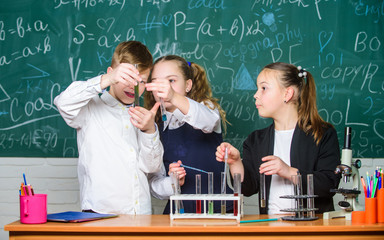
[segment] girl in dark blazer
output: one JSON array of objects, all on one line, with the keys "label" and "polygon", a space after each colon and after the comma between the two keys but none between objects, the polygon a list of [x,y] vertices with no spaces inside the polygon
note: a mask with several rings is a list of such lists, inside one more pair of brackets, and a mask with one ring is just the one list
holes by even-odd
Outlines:
[{"label": "girl in dark blazer", "polygon": [[319,196],[315,199],[315,207],[320,209],[316,212],[321,213],[334,210],[331,189],[337,188],[341,177],[333,172],[340,163],[339,145],[336,132],[332,125],[324,121],[318,113],[316,103],[316,87],[313,77],[308,71],[290,64],[278,62],[265,66],[257,78],[257,85],[258,89],[254,96],[256,106],[261,117],[274,119],[270,127],[252,132],[243,143],[243,159],[241,159],[239,150],[228,143],[223,143],[217,148],[216,155],[217,161],[223,161],[226,147],[228,151],[228,162],[231,174],[242,173],[242,193],[247,197],[259,192],[260,184],[260,174],[265,174],[266,192],[266,208],[260,208],[260,214],[279,214],[281,209],[290,208],[293,200],[280,198],[281,195],[293,195],[291,176],[301,173],[303,184],[303,189],[307,189],[306,174],[313,174],[314,182],[314,193]]}]

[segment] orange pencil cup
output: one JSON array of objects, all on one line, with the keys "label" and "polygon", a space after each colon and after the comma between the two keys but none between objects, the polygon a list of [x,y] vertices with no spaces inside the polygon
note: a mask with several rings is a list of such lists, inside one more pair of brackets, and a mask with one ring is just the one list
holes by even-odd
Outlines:
[{"label": "orange pencil cup", "polygon": [[359,224],[364,224],[365,222],[365,211],[352,211],[352,223]]},{"label": "orange pencil cup", "polygon": [[377,213],[378,223],[384,223],[384,188],[381,188],[381,189],[377,191]]},{"label": "orange pencil cup", "polygon": [[365,223],[370,224],[377,223],[377,198],[365,198]]}]

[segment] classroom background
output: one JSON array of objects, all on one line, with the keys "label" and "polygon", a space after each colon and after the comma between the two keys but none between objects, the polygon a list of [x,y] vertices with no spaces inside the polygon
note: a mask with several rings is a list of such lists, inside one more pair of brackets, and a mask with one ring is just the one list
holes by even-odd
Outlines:
[{"label": "classroom background", "polygon": [[[321,0],[315,1],[249,0],[245,1],[229,0],[142,0],[126,1],[66,0],[44,1],[31,0],[15,1],[0,0],[0,239],[7,239],[8,232],[3,232],[3,225],[19,219],[18,191],[24,172],[37,193],[48,193],[48,213],[73,210],[80,211],[77,161],[76,131],[67,126],[53,104],[53,98],[74,81],[87,79],[105,72],[109,65],[114,48],[120,41],[137,40],[146,44],[155,59],[163,55],[176,54],[201,65],[206,69],[214,95],[227,113],[227,118],[231,124],[224,138],[240,149],[245,138],[253,130],[263,128],[270,124],[270,120],[258,117],[253,98],[256,89],[256,78],[263,66],[271,62],[282,61],[301,66],[311,72],[316,81],[318,108],[322,117],[336,127],[341,149],[344,143],[344,127],[351,127],[353,158],[362,160],[360,175],[372,174],[378,165],[384,168],[384,50],[384,0]],[[257,195],[245,199],[245,214],[258,214]],[[161,214],[166,202],[153,199],[153,214]],[[338,193],[334,199],[335,209],[342,196]],[[359,198],[362,204],[364,199],[361,194]]]}]

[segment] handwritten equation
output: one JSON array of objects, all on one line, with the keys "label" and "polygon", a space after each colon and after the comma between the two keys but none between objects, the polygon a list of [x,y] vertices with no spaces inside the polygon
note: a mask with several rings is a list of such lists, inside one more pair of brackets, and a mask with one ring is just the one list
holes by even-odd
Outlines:
[{"label": "handwritten equation", "polygon": [[384,71],[383,42],[384,0],[376,1],[361,0],[353,3],[337,0],[304,1],[266,0],[233,1],[227,0],[192,0],[182,1],[160,0],[58,0],[46,2],[24,1],[23,5],[1,0],[0,4],[5,14],[0,17],[0,156],[16,156],[77,157],[76,130],[67,126],[53,103],[54,98],[74,81],[83,81],[104,73],[110,64],[114,48],[122,41],[137,40],[147,45],[154,58],[172,54],[179,55],[204,67],[209,78],[213,93],[227,114],[230,124],[225,139],[241,149],[242,143],[251,131],[268,126],[272,121],[260,117],[254,104],[254,94],[257,90],[256,79],[265,64],[282,61],[302,66],[312,73],[317,85],[317,98],[320,115],[335,126],[342,146],[344,127],[351,126],[353,130],[352,145],[354,157],[382,157],[384,153]]}]

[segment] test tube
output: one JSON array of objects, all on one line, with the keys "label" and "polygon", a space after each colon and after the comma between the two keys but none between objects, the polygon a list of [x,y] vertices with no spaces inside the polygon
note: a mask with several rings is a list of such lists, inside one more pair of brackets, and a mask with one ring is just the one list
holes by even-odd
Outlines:
[{"label": "test tube", "polygon": [[[179,195],[181,192],[181,190],[179,182],[179,176],[177,172],[172,172],[173,182],[172,180],[174,187],[174,191],[175,195]],[[177,200],[175,201],[176,209],[175,213],[180,213],[180,214],[184,213],[184,209],[182,200]]]},{"label": "test tube", "polygon": [[[208,194],[211,195],[213,194],[213,179],[214,181],[213,176],[213,172],[208,172]],[[208,200],[208,214],[213,214],[213,202],[212,200]]]},{"label": "test tube", "polygon": [[[241,193],[241,174],[239,173],[235,173],[234,176],[234,186],[233,184],[234,190],[234,196],[239,196]],[[234,216],[237,216],[238,214],[238,204],[239,204],[238,200],[234,200],[234,204],[233,209],[234,207]]]},{"label": "test tube", "polygon": [[[201,174],[196,174],[195,177],[196,190],[196,194],[201,194]],[[201,200],[196,200],[196,213],[201,214]]]},{"label": "test tube", "polygon": [[303,198],[300,197],[304,194],[302,194],[302,177],[298,172],[298,175],[295,175],[291,176],[292,181],[294,188],[294,195],[296,196],[295,201],[296,215],[295,217],[298,218],[303,218],[303,212],[301,211],[303,208]]},{"label": "test tube", "polygon": [[260,174],[260,204],[262,208],[265,208],[266,206],[266,196],[265,179],[265,174],[263,173],[264,174]]},{"label": "test tube", "polygon": [[166,110],[164,102],[162,98],[160,98],[160,109],[161,113],[162,121],[167,121]]},{"label": "test tube", "polygon": [[312,218],[315,217],[315,211],[310,209],[314,209],[314,198],[312,197],[314,194],[313,178],[313,174],[308,174],[307,177],[307,195],[309,195],[307,199],[307,208],[309,209],[307,213],[308,217]]},{"label": "test tube", "polygon": [[[138,84],[134,86],[134,99],[135,97],[134,103],[135,108],[136,106],[140,106],[140,102],[139,100],[140,96],[139,91],[139,83],[136,83]],[[138,64],[134,64],[134,66],[137,70],[138,67]]]},{"label": "test tube", "polygon": [[[177,189],[178,181],[178,176],[177,172],[171,172],[170,177],[171,177],[171,181],[172,189],[174,193],[174,195],[178,195],[178,187]],[[175,200],[175,214],[178,214],[179,212],[179,207],[178,200]],[[170,210],[173,211],[173,209]]]},{"label": "test tube", "polygon": [[[226,194],[226,174],[225,172],[221,172],[221,194],[224,195]],[[221,214],[224,215],[226,214],[226,202],[225,200],[221,200]]]}]

